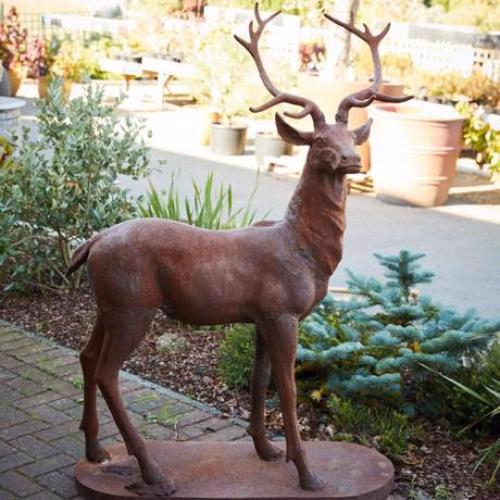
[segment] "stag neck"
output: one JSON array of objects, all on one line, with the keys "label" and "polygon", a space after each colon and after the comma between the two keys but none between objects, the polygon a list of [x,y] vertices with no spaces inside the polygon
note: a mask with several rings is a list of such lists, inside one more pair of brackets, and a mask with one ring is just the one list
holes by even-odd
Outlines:
[{"label": "stag neck", "polygon": [[289,204],[285,217],[285,224],[290,227],[299,249],[322,279],[328,279],[336,268],[341,259],[343,246],[343,236],[345,228],[345,208],[347,192],[347,180],[345,175],[334,175],[326,169],[322,169],[312,165],[309,153],[302,176]]}]

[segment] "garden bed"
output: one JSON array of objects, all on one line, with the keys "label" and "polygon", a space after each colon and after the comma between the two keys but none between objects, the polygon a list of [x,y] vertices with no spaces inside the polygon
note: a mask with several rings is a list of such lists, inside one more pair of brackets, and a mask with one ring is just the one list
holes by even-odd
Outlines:
[{"label": "garden bed", "polygon": [[[249,414],[249,394],[245,391],[231,390],[225,387],[217,371],[218,349],[224,333],[220,328],[206,329],[195,329],[170,321],[159,313],[155,318],[149,333],[125,365],[126,369],[180,393],[218,408],[223,414],[247,419]],[[420,439],[410,445],[406,454],[401,457],[391,457],[396,463],[399,477],[398,489],[404,498],[409,498],[411,489],[424,491],[436,498],[461,498],[488,499],[497,498],[499,494],[481,487],[488,478],[487,470],[473,474],[472,470],[477,458],[477,451],[485,443],[458,441],[445,427],[433,426],[427,422],[421,422],[425,432]],[[49,337],[61,344],[78,350],[83,346],[91,331],[95,313],[95,305],[89,289],[84,288],[78,292],[69,294],[47,293],[43,295],[11,296],[0,299],[0,318],[42,335]],[[303,436],[308,439],[328,439],[321,421],[321,414],[312,411],[308,405],[299,405],[299,419]],[[283,435],[281,416],[277,407],[271,403],[267,418],[269,426],[276,435]],[[173,349],[158,349],[157,338],[166,333],[175,340]]]}]

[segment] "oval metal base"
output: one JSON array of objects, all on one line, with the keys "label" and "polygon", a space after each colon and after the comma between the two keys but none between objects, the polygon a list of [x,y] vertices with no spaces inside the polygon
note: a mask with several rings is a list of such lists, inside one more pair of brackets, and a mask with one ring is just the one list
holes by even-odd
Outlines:
[{"label": "oval metal base", "polygon": [[[274,462],[265,462],[257,458],[252,442],[185,442],[147,441],[147,447],[154,459],[176,484],[177,490],[171,498],[210,499],[236,499],[240,498],[271,499],[320,498],[324,499],[377,500],[385,499],[393,487],[394,467],[388,459],[376,451],[356,444],[337,442],[303,442],[311,469],[325,482],[325,487],[316,493],[299,489],[297,472],[292,462],[285,463],[284,459]],[[118,444],[108,448],[113,460],[103,464],[94,464],[83,459],[78,462],[75,469],[75,478],[80,494],[86,498],[112,500],[136,498],[165,498],[161,495],[139,495],[127,488],[141,480],[136,458],[128,456],[124,444]],[[283,448],[285,443],[273,443]]]}]

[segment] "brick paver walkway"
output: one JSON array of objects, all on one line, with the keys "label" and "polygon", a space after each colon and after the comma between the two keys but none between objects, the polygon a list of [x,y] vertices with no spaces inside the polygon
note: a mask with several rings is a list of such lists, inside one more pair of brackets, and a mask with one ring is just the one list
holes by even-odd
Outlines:
[{"label": "brick paver walkway", "polygon": [[[83,434],[78,428],[82,410],[82,378],[77,354],[46,339],[34,336],[0,321],[0,500],[7,500],[12,498],[49,499],[78,497],[73,480],[73,469],[75,462],[84,455]],[[220,418],[214,410],[130,374],[122,373],[121,390],[132,418],[144,436],[151,439],[206,440],[234,440],[247,439],[244,422]],[[103,400],[99,398],[101,442],[106,445],[121,439]]]}]

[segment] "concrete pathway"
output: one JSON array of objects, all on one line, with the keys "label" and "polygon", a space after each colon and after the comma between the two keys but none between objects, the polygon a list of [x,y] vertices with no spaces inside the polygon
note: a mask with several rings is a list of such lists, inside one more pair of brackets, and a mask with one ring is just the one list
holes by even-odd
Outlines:
[{"label": "concrete pathway", "polygon": [[[48,340],[28,334],[0,320],[0,500],[27,498],[41,500],[79,498],[73,482],[73,471],[76,461],[84,456],[83,434],[78,428],[82,410],[82,380],[78,358],[74,351],[59,346]],[[120,388],[132,419],[145,438],[172,440],[234,440],[247,439],[244,422],[220,418],[214,410],[166,389],[144,381],[138,377],[122,372]],[[122,440],[103,400],[99,398],[101,443],[107,445]]]}]

